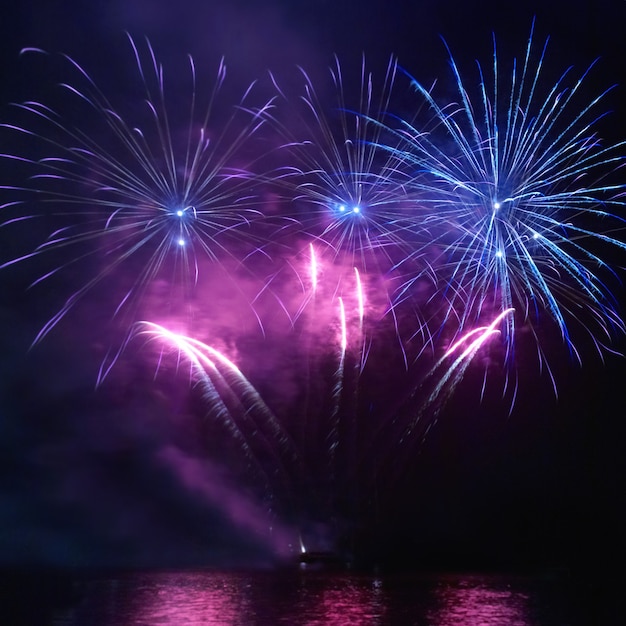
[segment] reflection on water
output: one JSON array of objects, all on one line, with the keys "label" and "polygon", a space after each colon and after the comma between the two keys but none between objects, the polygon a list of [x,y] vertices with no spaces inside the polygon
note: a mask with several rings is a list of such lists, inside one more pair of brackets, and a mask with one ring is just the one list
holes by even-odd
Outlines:
[{"label": "reflection on water", "polygon": [[202,571],[125,573],[118,576],[77,582],[77,600],[74,606],[55,613],[52,623],[56,626],[251,625],[285,624],[354,626],[386,624],[436,626],[558,626],[573,623],[566,619],[562,595],[550,584],[527,578],[505,578],[501,576],[372,576],[333,572],[294,572],[212,572]]},{"label": "reflection on water", "polygon": [[141,586],[131,596],[126,598],[127,607],[125,611],[129,624],[175,624],[177,619],[180,624],[235,624],[240,617],[248,612],[248,605],[246,594],[249,584],[229,577],[209,577],[196,574],[192,575],[168,574],[156,578],[148,577],[143,580]]},{"label": "reflection on water", "polygon": [[[303,619],[302,623],[310,626],[326,624],[336,626],[347,624],[359,625],[364,624],[383,624],[386,611],[386,606],[383,588],[381,580],[376,578],[360,578],[346,576],[336,577],[330,585],[303,585],[297,601]],[[324,578],[317,578],[322,583]]]},{"label": "reflection on water", "polygon": [[499,585],[493,580],[474,577],[440,582],[434,590],[434,595],[441,605],[429,613],[429,623],[445,626],[454,626],[458,625],[471,626],[504,625],[511,626],[526,626],[532,624],[528,610],[529,593],[519,589],[512,589],[510,584]]}]

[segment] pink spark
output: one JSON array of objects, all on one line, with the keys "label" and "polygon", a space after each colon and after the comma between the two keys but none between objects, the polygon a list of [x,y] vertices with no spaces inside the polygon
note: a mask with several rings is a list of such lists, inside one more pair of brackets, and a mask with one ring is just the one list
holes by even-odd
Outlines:
[{"label": "pink spark", "polygon": [[347,330],[345,310],[343,299],[339,297],[340,316],[341,332],[341,342],[342,356],[345,352],[347,347]]},{"label": "pink spark", "polygon": [[482,333],[479,338],[473,341],[460,357],[463,358],[479,347],[493,334],[499,332],[495,330],[496,325],[507,315],[513,312],[514,308],[508,308],[502,312],[487,326],[482,326],[468,332],[453,344],[447,351],[444,356],[445,359],[454,352],[471,337],[477,334]]},{"label": "pink spark", "polygon": [[318,281],[318,266],[314,248],[312,242],[310,245],[310,267],[311,287],[313,292],[315,293],[317,289]]}]

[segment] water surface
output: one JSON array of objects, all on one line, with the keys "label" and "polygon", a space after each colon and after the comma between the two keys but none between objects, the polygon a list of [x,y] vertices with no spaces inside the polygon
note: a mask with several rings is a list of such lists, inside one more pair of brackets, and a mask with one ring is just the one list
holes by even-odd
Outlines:
[{"label": "water surface", "polygon": [[287,571],[226,572],[222,571],[158,571],[130,572],[93,576],[77,575],[68,580],[69,593],[52,603],[45,618],[39,616],[38,623],[49,623],[55,626],[258,625],[290,624],[341,626],[387,625],[464,626],[549,626],[581,625],[596,626],[626,623],[619,609],[619,602],[608,593],[603,600],[598,598],[596,586],[586,583],[575,584],[564,577],[467,574],[423,574],[381,575],[334,571],[310,571],[294,569]]}]

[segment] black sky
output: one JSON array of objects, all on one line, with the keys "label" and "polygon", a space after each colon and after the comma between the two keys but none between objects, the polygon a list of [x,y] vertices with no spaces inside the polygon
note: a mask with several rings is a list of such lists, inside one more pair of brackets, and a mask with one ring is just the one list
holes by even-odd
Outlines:
[{"label": "black sky", "polygon": [[[146,373],[132,363],[113,376],[106,393],[93,391],[100,353],[92,351],[98,327],[98,305],[84,306],[90,322],[72,332],[53,334],[31,352],[28,346],[46,314],[39,309],[41,293],[25,292],[23,276],[3,270],[0,279],[0,564],[101,565],[105,564],[236,563],[263,558],[272,548],[256,538],[254,528],[238,525],[216,503],[232,502],[232,510],[254,506],[215,467],[208,465],[213,485],[225,484],[208,494],[190,478],[185,484],[177,450],[193,448],[198,426],[170,418],[190,410],[185,389],[155,389]],[[590,80],[590,89],[619,85],[607,102],[615,110],[605,127],[613,142],[626,137],[626,38],[626,3],[622,0],[558,0],[543,2],[463,2],[459,0],[396,2],[377,0],[220,0],[216,2],[151,0],[94,2],[34,0],[0,8],[0,117],[10,115],[6,103],[36,97],[31,75],[24,71],[18,51],[29,46],[71,54],[112,89],[128,55],[123,32],[148,37],[161,58],[216,59],[224,55],[234,80],[246,84],[265,73],[301,64],[313,75],[324,73],[334,54],[353,62],[363,53],[381,68],[393,52],[407,70],[427,83],[448,74],[444,38],[462,65],[490,57],[494,32],[503,58],[521,54],[534,16],[538,40],[551,36],[548,58],[558,72],[571,64],[581,70],[600,56],[600,64]],[[357,524],[356,537],[377,558],[407,553],[430,565],[574,564],[592,558],[605,565],[623,550],[622,530],[626,521],[626,411],[625,360],[609,353],[604,361],[591,350],[581,367],[558,357],[559,397],[555,400],[544,377],[531,375],[510,418],[506,402],[454,399],[409,468],[376,495],[384,512],[376,525]],[[614,348],[626,349],[623,337]],[[7,250],[15,243],[0,239]]]}]

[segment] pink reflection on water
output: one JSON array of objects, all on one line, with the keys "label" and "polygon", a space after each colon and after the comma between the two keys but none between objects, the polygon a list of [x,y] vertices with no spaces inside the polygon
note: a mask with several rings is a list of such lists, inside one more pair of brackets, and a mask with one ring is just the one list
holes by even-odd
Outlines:
[{"label": "pink reflection on water", "polygon": [[213,574],[206,572],[189,572],[167,573],[147,575],[126,599],[127,604],[119,613],[124,615],[124,626],[153,625],[175,626],[182,625],[233,625],[300,624],[304,626],[369,626],[386,624],[387,599],[380,579],[368,577],[314,575],[301,577],[295,574],[284,579],[274,580],[270,577],[250,577],[245,574]]},{"label": "pink reflection on water", "polygon": [[[563,624],[569,621],[553,621],[558,612],[558,597],[523,577],[448,575],[426,576],[416,575],[368,575],[351,572],[315,571],[277,570],[236,571],[184,570],[172,572],[136,572],[86,583],[80,603],[57,617],[53,623],[58,626],[233,626],[367,626],[407,625],[424,626],[538,626],[542,624]],[[552,615],[551,621],[545,622],[546,615]],[[553,611],[556,598],[557,613]]]},{"label": "pink reflection on water", "polygon": [[375,578],[369,580],[347,579],[321,590],[311,598],[312,604],[306,615],[310,616],[302,622],[308,626],[362,626],[385,623],[383,619],[386,611],[386,599],[383,593],[381,580]]},{"label": "pink reflection on water", "polygon": [[158,576],[146,577],[145,583],[137,588],[132,598],[132,604],[127,610],[127,624],[152,626],[160,624],[169,626],[186,625],[198,626],[203,625],[240,624],[243,616],[249,613],[249,599],[246,594],[248,587],[237,577],[212,577],[202,573],[193,574],[165,573]]},{"label": "pink reflection on water", "polygon": [[480,577],[464,576],[460,578],[453,578],[441,580],[434,591],[438,606],[430,611],[428,623],[438,626],[531,626],[531,622],[528,609],[529,595],[504,583],[496,586],[491,582],[486,582]]}]

